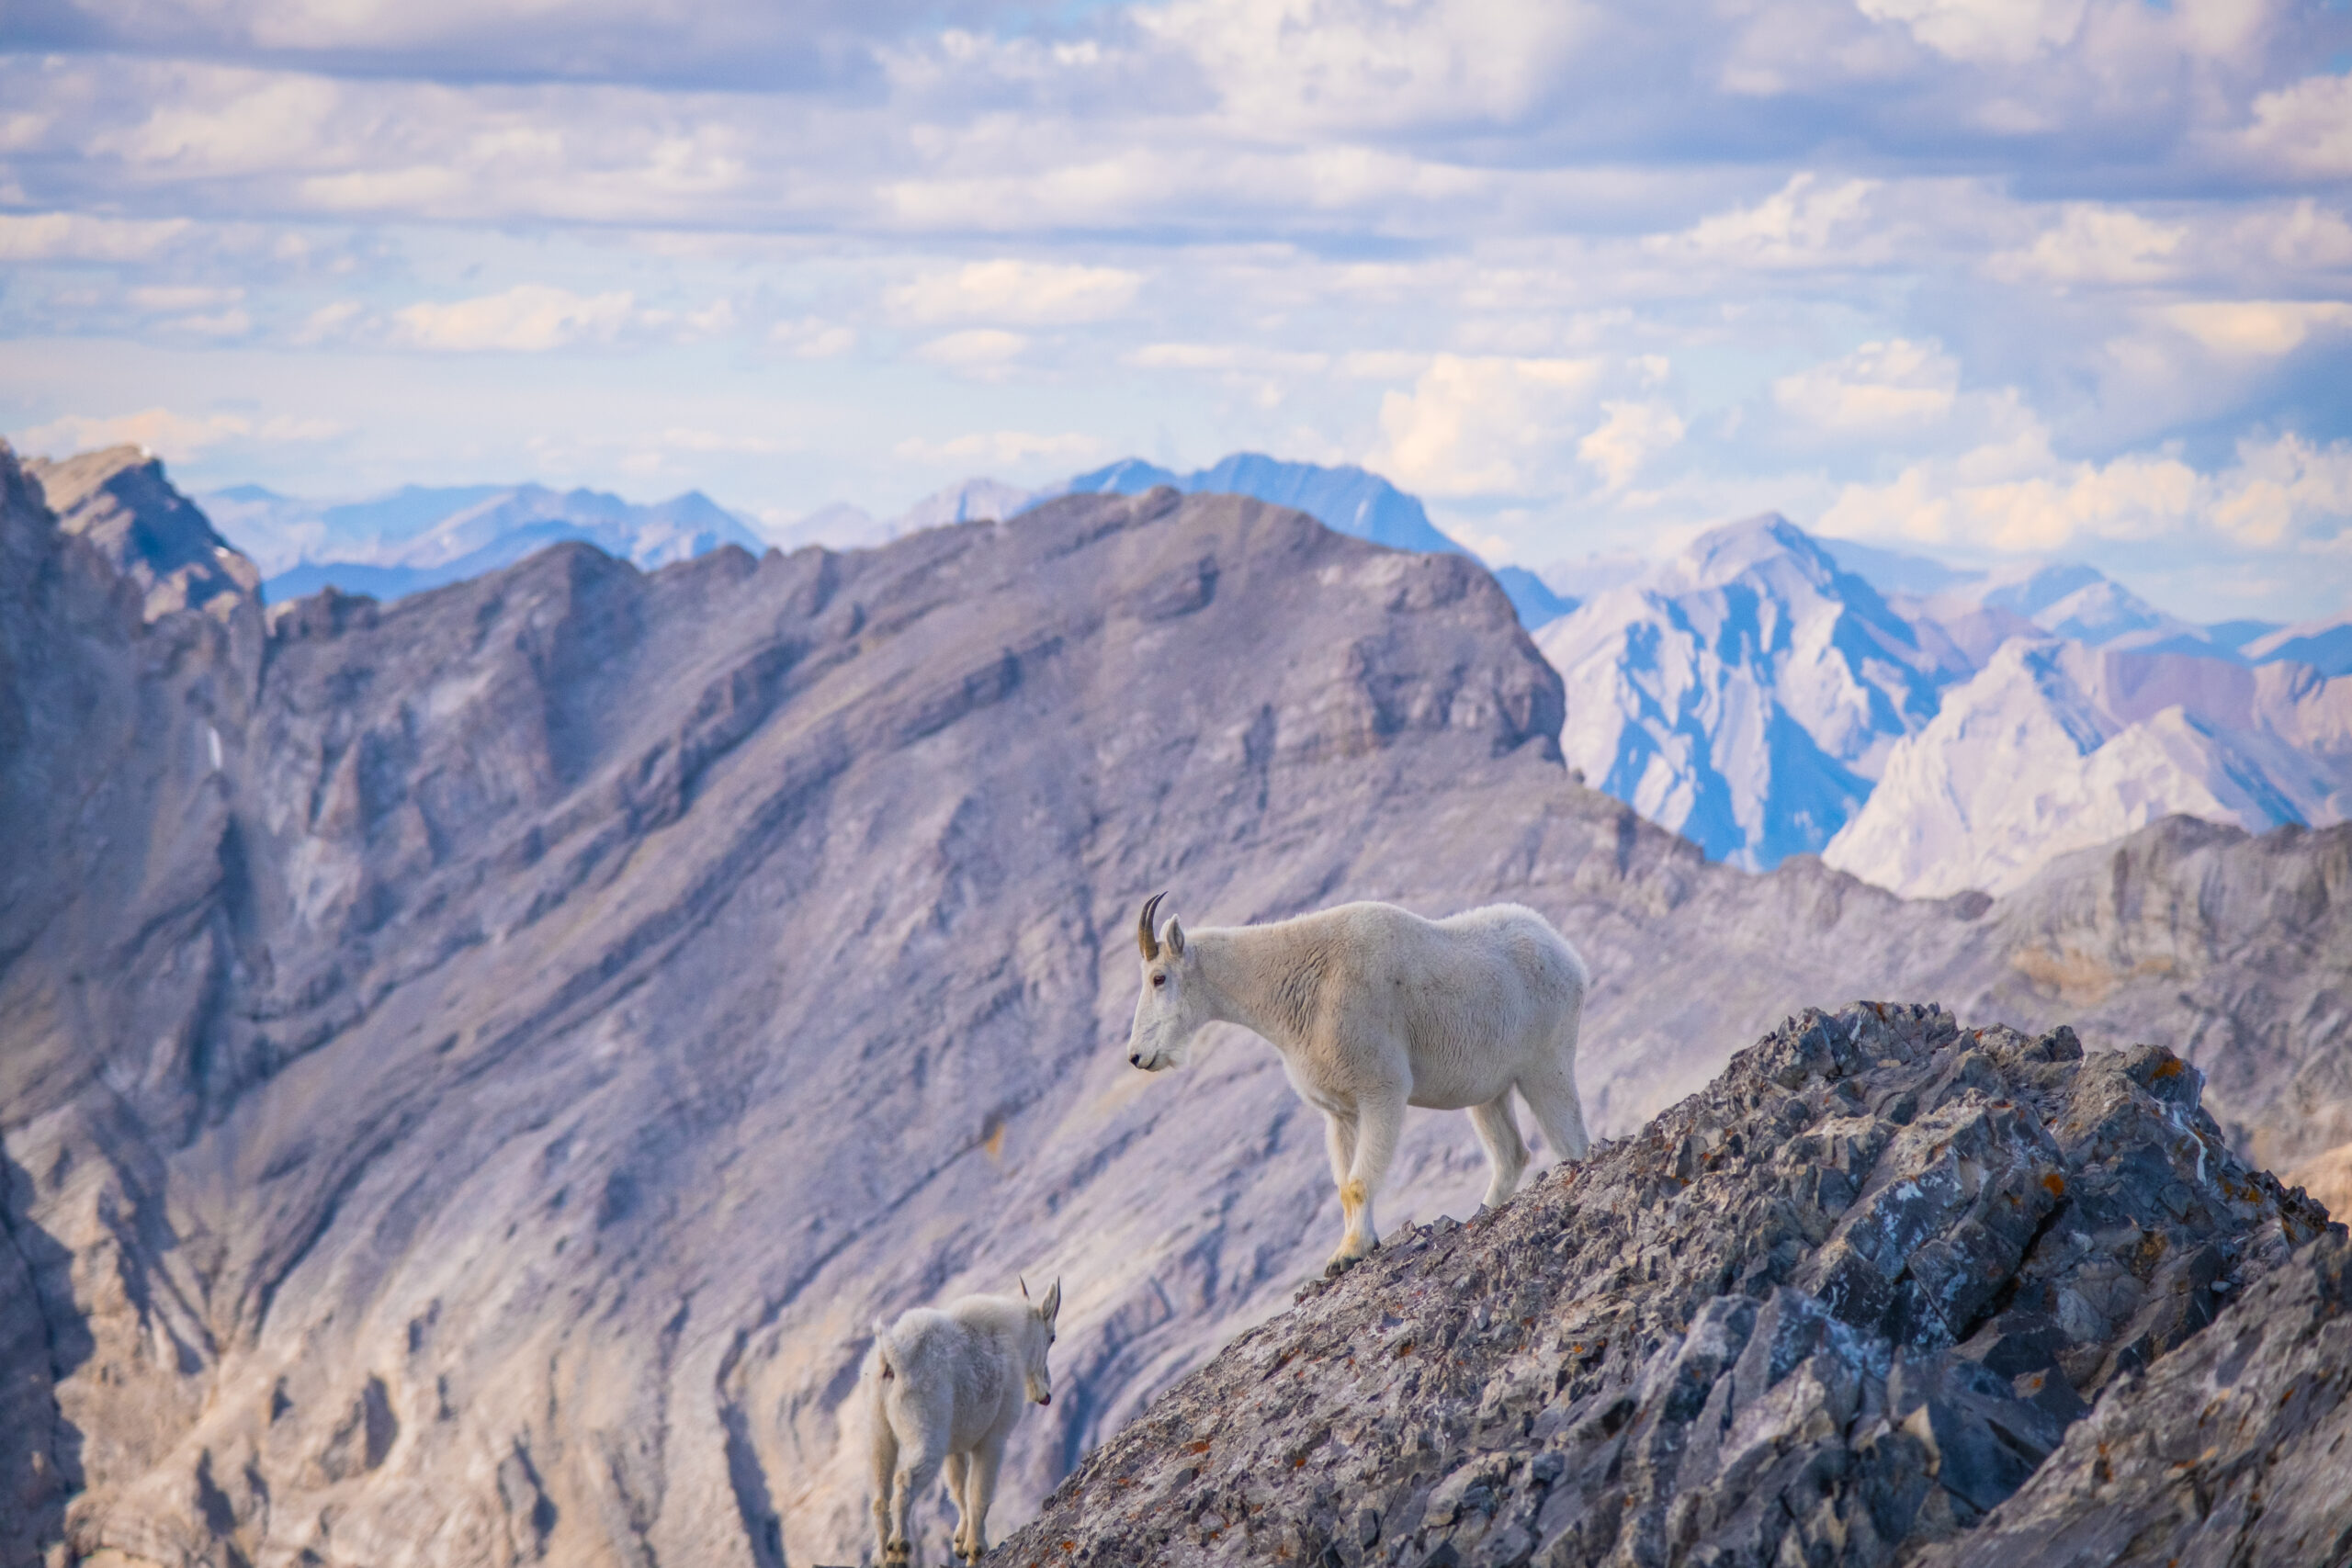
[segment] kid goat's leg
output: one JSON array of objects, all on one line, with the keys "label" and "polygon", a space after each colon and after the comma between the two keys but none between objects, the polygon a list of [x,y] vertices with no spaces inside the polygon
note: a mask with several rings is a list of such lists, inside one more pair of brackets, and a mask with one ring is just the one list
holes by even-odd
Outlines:
[{"label": "kid goat's leg", "polygon": [[1001,1434],[983,1440],[971,1455],[971,1472],[967,1485],[967,1562],[977,1564],[988,1551],[985,1525],[993,1496],[1003,1452],[1004,1438]]},{"label": "kid goat's leg", "polygon": [[1354,1145],[1348,1177],[1340,1189],[1346,1226],[1340,1247],[1326,1265],[1326,1274],[1340,1274],[1374,1250],[1378,1246],[1373,1200],[1393,1157],[1404,1122],[1407,1097],[1401,1089],[1375,1098],[1367,1096],[1358,1099]]},{"label": "kid goat's leg", "polygon": [[965,1555],[966,1537],[971,1516],[967,1495],[969,1456],[964,1453],[952,1453],[946,1459],[944,1469],[945,1484],[957,1513],[957,1524],[951,1539],[952,1552],[957,1556]]},{"label": "kid goat's leg", "polygon": [[1478,1137],[1489,1159],[1492,1175],[1482,1206],[1498,1209],[1513,1195],[1526,1163],[1528,1152],[1518,1127],[1510,1101],[1510,1091],[1508,1088],[1493,1100],[1469,1108],[1469,1114]]},{"label": "kid goat's leg", "polygon": [[898,1457],[898,1443],[876,1397],[871,1441],[872,1510],[879,1556],[886,1562],[891,1555],[893,1484]]}]

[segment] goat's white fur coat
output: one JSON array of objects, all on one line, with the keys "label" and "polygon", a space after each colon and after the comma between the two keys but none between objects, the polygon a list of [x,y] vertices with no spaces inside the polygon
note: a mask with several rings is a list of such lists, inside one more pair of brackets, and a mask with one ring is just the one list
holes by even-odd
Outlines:
[{"label": "goat's white fur coat", "polygon": [[1278,923],[1185,932],[1174,919],[1155,935],[1156,897],[1146,904],[1137,930],[1144,973],[1130,1043],[1129,1062],[1152,1072],[1182,1065],[1194,1033],[1212,1021],[1244,1025],[1273,1044],[1296,1091],[1327,1116],[1329,1154],[1347,1226],[1330,1270],[1346,1269],[1378,1245],[1371,1202],[1395,1153],[1407,1106],[1467,1110],[1493,1169],[1485,1202],[1498,1206],[1513,1193],[1528,1156],[1509,1099],[1514,1090],[1526,1101],[1556,1156],[1577,1161],[1589,1149],[1575,1079],[1575,1055],[1589,972],[1574,948],[1536,911],[1511,903],[1483,907],[1434,922],[1386,903],[1357,902]]},{"label": "goat's white fur coat", "polygon": [[908,1507],[944,1470],[959,1517],[954,1543],[956,1553],[976,1563],[986,1551],[985,1524],[1007,1440],[1029,1403],[1050,1404],[1051,1389],[1047,1358],[1062,1294],[1058,1280],[1033,1305],[1023,1284],[1021,1297],[970,1294],[942,1309],[910,1309],[889,1326],[875,1324],[876,1339],[862,1371],[870,1422],[874,1519],[883,1562],[906,1562],[912,1553],[905,1522]]}]

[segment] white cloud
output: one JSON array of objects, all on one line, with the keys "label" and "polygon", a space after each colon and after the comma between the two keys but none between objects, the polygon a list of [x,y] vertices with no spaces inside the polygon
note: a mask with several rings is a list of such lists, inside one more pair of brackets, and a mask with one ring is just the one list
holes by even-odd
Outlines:
[{"label": "white cloud", "polygon": [[0,213],[0,261],[21,262],[68,261],[125,262],[153,258],[194,227],[187,220],[133,220],[69,212]]},{"label": "white cloud", "polygon": [[2188,231],[2186,225],[2156,222],[2127,209],[2087,203],[2069,203],[2059,209],[2056,221],[2044,228],[2030,246],[1994,253],[1984,265],[1988,275],[2007,282],[2094,283],[2135,283],[2158,279],[2172,274]]},{"label": "white cloud", "polygon": [[398,344],[433,351],[539,353],[585,344],[610,344],[633,323],[638,314],[633,295],[626,290],[584,296],[547,285],[523,284],[496,294],[443,303],[421,302],[393,312],[391,338]]},{"label": "white cloud", "polygon": [[2233,300],[2186,302],[2163,308],[2164,320],[2218,355],[2250,357],[2277,357],[2294,351],[2316,332],[2352,323],[2352,302],[2330,301]]},{"label": "white cloud", "polygon": [[938,442],[920,437],[902,438],[892,449],[900,459],[930,465],[1012,468],[1037,459],[1050,458],[1075,466],[1105,455],[1106,449],[1099,437],[1080,433],[1046,434],[1010,430],[967,434]]},{"label": "white cloud", "polygon": [[1002,258],[970,264],[953,271],[928,274],[886,291],[886,303],[899,318],[920,323],[979,321],[1044,325],[1097,321],[1120,315],[1133,301],[1143,280],[1138,273],[1113,267],[1064,265]]},{"label": "white cloud", "polygon": [[1976,63],[2019,64],[2071,40],[2083,24],[2087,0],[1856,0],[1861,12],[1874,19],[1903,24],[1920,42],[1950,57]]},{"label": "white cloud", "polygon": [[1896,339],[1865,344],[1850,355],[1775,380],[1771,389],[1778,407],[1817,430],[1843,434],[1884,434],[1949,418],[1958,399],[1959,367],[1939,344]]},{"label": "white cloud", "polygon": [[1176,0],[1132,12],[1136,25],[1194,62],[1204,80],[1216,84],[1223,115],[1251,127],[1296,131],[1393,129],[1439,122],[1512,123],[1536,111],[1583,43],[1600,31],[1600,13],[1571,0],[1531,6],[1506,0],[1434,0],[1407,6],[1376,0]]},{"label": "white cloud", "polygon": [[187,415],[159,406],[125,415],[108,416],[65,415],[23,432],[14,444],[25,452],[55,457],[119,445],[130,445],[168,458],[186,458],[229,442],[254,442],[272,445],[317,443],[348,434],[351,427],[332,420],[281,415],[259,421],[236,414]]},{"label": "white cloud", "polygon": [[1602,406],[1607,418],[1577,445],[1578,457],[1602,474],[1610,491],[1623,491],[1649,459],[1679,443],[1685,433],[1684,421],[1663,402],[1611,400]]},{"label": "white cloud", "polygon": [[2253,124],[2243,133],[2244,149],[2267,168],[2278,168],[2318,178],[2340,178],[2352,174],[2352,78],[2342,74],[2313,74],[2285,87],[2259,95],[2253,104]]},{"label": "white cloud", "polygon": [[1026,350],[1029,341],[1024,335],[998,329],[972,329],[946,334],[925,343],[916,352],[930,362],[969,375],[987,377],[1001,376]]},{"label": "white cloud", "polygon": [[859,334],[850,326],[812,316],[778,321],[771,329],[768,340],[772,344],[803,359],[822,359],[837,357],[854,349]]},{"label": "white cloud", "polygon": [[1439,354],[1408,392],[1390,390],[1379,410],[1383,439],[1370,464],[1407,488],[1442,497],[1525,493],[1555,464],[1600,382],[1603,367],[1599,359],[1470,357]]},{"label": "white cloud", "polygon": [[1780,189],[1760,202],[1701,220],[1681,234],[1656,236],[1646,243],[1656,252],[1765,268],[1853,265],[1866,260],[1865,238],[1883,243],[1883,224],[1873,221],[1871,202],[1879,183],[1857,179],[1826,183],[1814,171],[1793,174]]},{"label": "white cloud", "polygon": [[2320,447],[2290,434],[2267,442],[2242,442],[2233,466],[2207,474],[2170,453],[2127,453],[2104,463],[2056,460],[2044,442],[2029,440],[1972,452],[1956,460],[1913,464],[1888,484],[1849,484],[1818,521],[1827,535],[1972,546],[2008,552],[2043,553],[2096,541],[2154,540],[2203,534],[2240,547],[2340,543],[2352,518],[2352,442]]}]

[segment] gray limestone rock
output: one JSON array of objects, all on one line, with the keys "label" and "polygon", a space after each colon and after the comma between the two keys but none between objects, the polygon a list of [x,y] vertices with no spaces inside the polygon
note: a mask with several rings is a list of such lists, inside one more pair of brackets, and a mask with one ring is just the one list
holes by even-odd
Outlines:
[{"label": "gray limestone rock", "polygon": [[[1470,1225],[1413,1227],[1332,1286],[1306,1285],[1295,1310],[1249,1333],[1100,1448],[993,1560],[1010,1563],[1246,1562],[1535,1564],[1885,1564],[1965,1530],[2018,1494],[2102,1392],[2181,1345],[2325,1227],[2324,1213],[2239,1160],[2199,1105],[2199,1074],[2161,1047],[2086,1055],[2072,1032],[1963,1031],[1939,1009],[1861,1003],[1831,1016],[1809,1010],[1739,1055],[1709,1089]],[[2340,1360],[2324,1401],[2342,1398]]]},{"label": "gray limestone rock", "polygon": [[1996,1568],[2028,1560],[2045,1568],[2207,1568],[2352,1562],[2352,1242],[2337,1225],[2249,1287],[2210,1332],[2120,1383],[2024,1485],[1998,1506],[1973,1533],[1920,1558],[1922,1568]]},{"label": "gray limestone rock", "polygon": [[203,608],[219,616],[258,606],[259,570],[214,530],[203,512],[167,481],[162,462],[136,446],[120,446],[55,461],[35,460],[25,466],[68,534],[86,539],[141,592],[143,615],[150,620],[179,609]]}]

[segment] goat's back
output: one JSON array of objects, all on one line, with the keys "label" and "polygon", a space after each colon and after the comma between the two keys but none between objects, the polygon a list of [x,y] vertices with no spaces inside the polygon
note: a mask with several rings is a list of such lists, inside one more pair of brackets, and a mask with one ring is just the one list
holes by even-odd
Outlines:
[{"label": "goat's back", "polygon": [[944,1309],[915,1308],[904,1313],[879,1338],[877,1350],[894,1374],[880,1386],[879,1408],[904,1443],[913,1438],[908,1424],[916,1420],[947,1433],[954,1451],[967,1449],[1009,1412],[1017,1414],[1023,1377],[1016,1330],[1028,1304],[1013,1298],[976,1294],[957,1299]]}]

